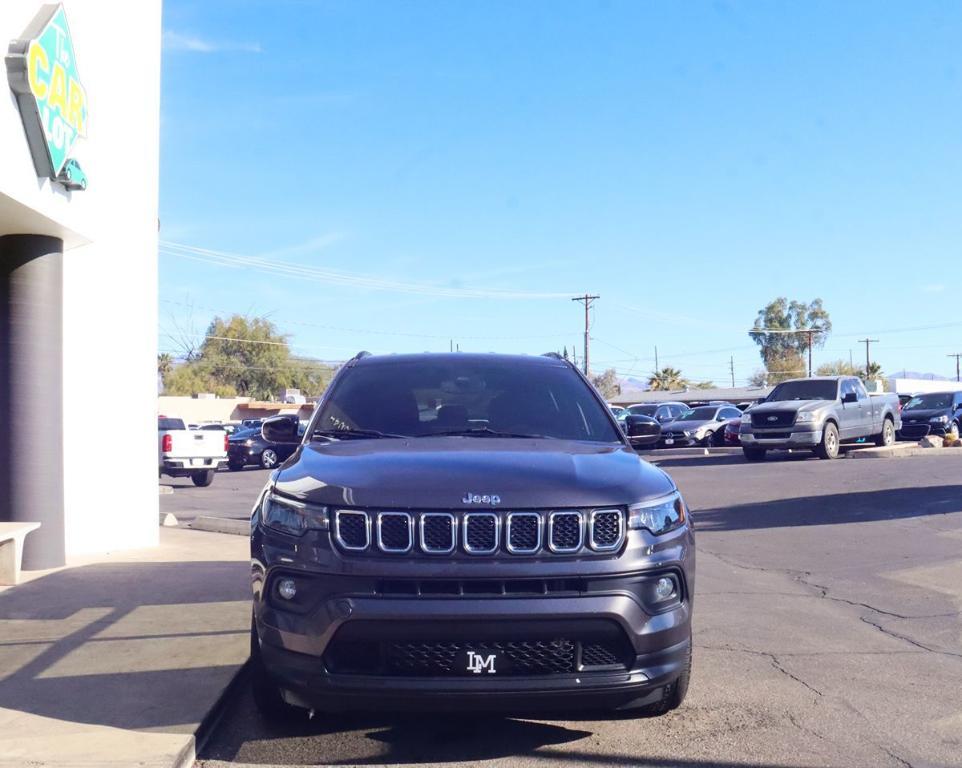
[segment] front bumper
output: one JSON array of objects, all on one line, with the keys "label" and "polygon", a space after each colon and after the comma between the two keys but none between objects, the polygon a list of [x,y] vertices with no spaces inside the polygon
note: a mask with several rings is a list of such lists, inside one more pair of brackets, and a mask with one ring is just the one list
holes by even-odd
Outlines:
[{"label": "front bumper", "polygon": [[[350,557],[331,547],[327,532],[310,534],[295,545],[289,537],[256,526],[252,540],[252,584],[256,630],[265,667],[291,704],[326,711],[359,710],[442,710],[450,708],[515,712],[557,709],[638,707],[657,700],[687,664],[690,640],[694,563],[693,538],[687,528],[657,539],[642,531],[632,531],[621,553],[611,556],[456,558]],[[472,674],[462,666],[444,674],[399,674],[381,667],[359,673],[336,654],[345,647],[362,648],[366,642],[380,649],[399,638],[443,646],[453,636],[481,647],[506,639],[579,637],[578,632],[601,625],[616,632],[623,646],[619,666],[585,666],[580,661],[569,671],[546,674],[500,674]],[[681,599],[663,610],[646,603],[638,584],[667,572],[677,576]],[[278,578],[297,579],[303,598],[284,605],[274,593]],[[442,595],[419,587],[443,582],[462,584],[457,595]],[[519,583],[544,581],[545,594],[516,594]],[[503,584],[498,595],[476,596],[467,585]],[[412,594],[404,594],[410,581],[419,584]]]},{"label": "front bumper", "polygon": [[922,424],[907,424],[903,422],[901,429],[897,431],[896,435],[897,439],[904,440],[912,440],[917,441],[929,435],[940,437],[945,437],[947,425],[926,423]]},{"label": "front bumper", "polygon": [[652,447],[657,446],[661,438],[660,433],[655,433],[648,435],[629,436],[628,439],[633,448],[646,447]]},{"label": "front bumper", "polygon": [[748,447],[779,449],[799,448],[804,449],[812,449],[818,446],[822,440],[822,431],[821,426],[813,426],[793,425],[781,428],[763,429],[752,427],[750,431],[742,431],[739,435],[741,445]]}]

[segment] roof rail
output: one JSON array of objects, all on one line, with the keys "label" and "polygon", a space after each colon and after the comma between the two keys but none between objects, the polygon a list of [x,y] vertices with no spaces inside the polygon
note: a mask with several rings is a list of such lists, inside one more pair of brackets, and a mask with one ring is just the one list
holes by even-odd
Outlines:
[{"label": "roof rail", "polygon": [[346,365],[352,365],[362,359],[373,355],[371,353],[365,350],[360,351],[354,356],[347,361]]}]

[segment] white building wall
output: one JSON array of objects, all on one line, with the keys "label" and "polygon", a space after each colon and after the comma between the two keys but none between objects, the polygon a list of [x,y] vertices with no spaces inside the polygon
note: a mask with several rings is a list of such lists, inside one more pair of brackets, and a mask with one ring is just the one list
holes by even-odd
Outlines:
[{"label": "white building wall", "polygon": [[[2,76],[4,93],[0,98],[0,199],[0,232],[13,232],[23,218],[23,232],[64,236],[64,348],[65,522],[67,555],[156,545],[158,538],[156,423],[157,232],[161,19],[161,0],[65,0],[64,6],[74,44],[78,70],[89,100],[88,137],[80,140],[73,154],[90,180],[87,191],[70,193],[48,180],[37,179],[14,98]],[[1,0],[0,5],[0,39],[17,38],[43,5],[35,0]],[[104,411],[105,392],[123,390],[123,412]],[[41,218],[50,222],[43,231],[36,227]]]}]

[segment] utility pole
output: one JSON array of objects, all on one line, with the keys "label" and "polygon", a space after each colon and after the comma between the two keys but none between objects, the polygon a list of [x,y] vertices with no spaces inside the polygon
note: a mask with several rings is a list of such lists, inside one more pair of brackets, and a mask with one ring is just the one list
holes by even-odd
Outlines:
[{"label": "utility pole", "polygon": [[956,360],[956,379],[958,383],[960,380],[960,358],[962,358],[962,353],[956,353],[947,355],[949,357],[954,357]]},{"label": "utility pole", "polygon": [[658,352],[657,344],[654,348],[655,366],[654,370],[657,372],[659,371]]},{"label": "utility pole", "polygon": [[572,298],[571,301],[583,302],[585,315],[584,336],[583,370],[586,376],[589,375],[589,310],[595,300],[601,297],[597,295],[590,295],[586,293],[585,295]]},{"label": "utility pole", "polygon": [[733,355],[730,358],[730,368],[732,387],[733,389],[735,386],[734,360]]},{"label": "utility pole", "polygon": [[870,364],[870,347],[871,343],[877,343],[880,341],[877,339],[873,339],[867,338],[859,341],[859,343],[864,343],[866,346],[866,369],[865,367],[866,376],[868,375],[868,371]]}]

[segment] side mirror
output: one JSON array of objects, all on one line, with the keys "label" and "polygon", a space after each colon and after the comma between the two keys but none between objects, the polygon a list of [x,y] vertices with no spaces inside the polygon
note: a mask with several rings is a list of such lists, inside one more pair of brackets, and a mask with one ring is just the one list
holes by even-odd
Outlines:
[{"label": "side mirror", "polygon": [[270,442],[279,443],[290,443],[298,441],[298,416],[277,416],[265,420],[261,428],[261,432],[264,439]]},{"label": "side mirror", "polygon": [[857,394],[853,392],[849,392],[844,394],[842,398],[842,403],[848,404],[849,403],[857,403],[858,398]]},{"label": "side mirror", "polygon": [[643,417],[636,415],[629,415],[625,421],[625,429],[626,433],[629,437],[638,436],[645,434],[651,434],[651,424]]}]

